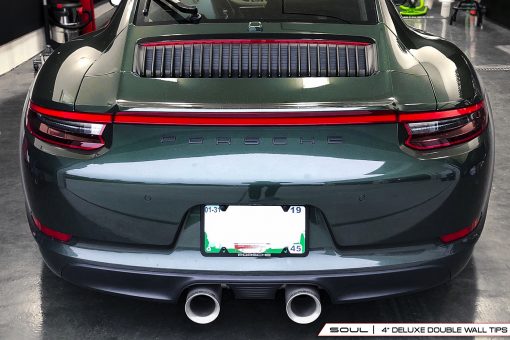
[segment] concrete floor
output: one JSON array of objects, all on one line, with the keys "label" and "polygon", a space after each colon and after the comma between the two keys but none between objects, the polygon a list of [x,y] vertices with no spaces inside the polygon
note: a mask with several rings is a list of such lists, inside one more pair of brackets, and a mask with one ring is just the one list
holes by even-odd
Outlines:
[{"label": "concrete floor", "polygon": [[[0,330],[0,339],[64,339],[83,338],[100,339],[133,338],[210,339],[236,336],[247,339],[315,338],[324,322],[510,322],[510,248],[507,243],[510,238],[510,141],[510,118],[506,110],[510,105],[510,72],[479,72],[491,96],[497,137],[496,168],[491,202],[485,230],[476,248],[473,259],[462,274],[449,284],[421,293],[408,296],[371,302],[342,305],[326,305],[320,320],[310,325],[302,326],[292,323],[285,315],[282,295],[275,301],[237,301],[228,296],[224,298],[221,315],[214,324],[199,327],[186,319],[182,304],[175,306],[101,294],[73,286],[56,277],[44,266],[28,228],[24,211],[24,200],[19,176],[17,143],[20,111],[28,88],[33,78],[31,64],[27,63],[0,78]],[[463,16],[453,28],[439,17],[436,8],[431,13],[432,18],[408,20],[411,24],[453,41],[463,49],[477,66],[493,64],[510,65],[510,55],[495,45],[510,45],[510,32],[487,21],[483,30],[477,29]]]}]

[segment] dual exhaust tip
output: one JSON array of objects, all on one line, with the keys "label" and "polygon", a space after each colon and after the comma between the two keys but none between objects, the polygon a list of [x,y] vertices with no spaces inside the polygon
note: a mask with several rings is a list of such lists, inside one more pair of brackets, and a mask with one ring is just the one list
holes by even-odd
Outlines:
[{"label": "dual exhaust tip", "polygon": [[[322,310],[319,292],[315,287],[307,286],[287,286],[285,289],[285,306],[288,317],[293,321],[300,324],[306,324],[314,322],[320,315]],[[211,285],[207,286],[197,286],[191,289],[188,293],[185,304],[185,312],[188,318],[192,321],[199,324],[207,324],[214,321],[219,315],[221,307],[221,294],[222,290],[220,285]]]},{"label": "dual exhaust tip", "polygon": [[298,287],[288,286],[285,290],[285,301],[287,316],[293,321],[299,324],[308,324],[313,322],[320,316],[322,309],[319,292],[315,287]]},{"label": "dual exhaust tip", "polygon": [[206,324],[212,322],[218,317],[220,312],[221,291],[221,286],[199,286],[191,289],[188,293],[185,304],[185,312],[188,318],[192,321],[199,324]]}]

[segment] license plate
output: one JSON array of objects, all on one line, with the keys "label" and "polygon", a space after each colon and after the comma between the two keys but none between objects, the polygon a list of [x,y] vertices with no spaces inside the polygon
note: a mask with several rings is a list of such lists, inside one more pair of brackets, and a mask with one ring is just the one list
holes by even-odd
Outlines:
[{"label": "license plate", "polygon": [[207,256],[304,256],[308,253],[307,244],[307,225],[306,208],[302,206],[231,206],[207,205],[203,207],[202,222],[202,253]]}]

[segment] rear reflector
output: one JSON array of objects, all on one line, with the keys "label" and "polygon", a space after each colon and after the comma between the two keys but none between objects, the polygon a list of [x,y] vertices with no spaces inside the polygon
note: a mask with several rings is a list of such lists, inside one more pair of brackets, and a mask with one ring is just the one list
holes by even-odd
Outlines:
[{"label": "rear reflector", "polygon": [[453,110],[432,112],[428,113],[409,113],[400,115],[399,121],[404,123],[407,134],[405,145],[413,149],[420,150],[429,150],[447,147],[467,142],[477,137],[484,131],[487,126],[488,120],[487,113],[482,102],[465,108]]},{"label": "rear reflector", "polygon": [[37,219],[33,214],[32,217],[34,224],[37,228],[42,233],[59,241],[64,242],[68,242],[72,237],[72,235],[60,232],[49,228],[41,223],[39,219]]},{"label": "rear reflector", "polygon": [[478,217],[471,225],[456,232],[449,234],[441,236],[440,238],[443,243],[450,243],[456,241],[465,237],[475,230],[479,223],[480,219]]},{"label": "rear reflector", "polygon": [[99,149],[105,145],[102,135],[107,124],[102,123],[105,119],[104,115],[97,115],[98,121],[91,122],[95,114],[87,114],[53,110],[40,107],[32,103],[26,117],[26,126],[29,132],[35,137],[48,143],[66,148],[78,149],[87,151]]}]

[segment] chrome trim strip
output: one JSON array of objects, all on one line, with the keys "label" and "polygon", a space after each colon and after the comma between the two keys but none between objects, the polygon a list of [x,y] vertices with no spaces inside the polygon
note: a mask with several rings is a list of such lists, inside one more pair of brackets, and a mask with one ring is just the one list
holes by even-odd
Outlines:
[{"label": "chrome trim strip", "polygon": [[394,102],[390,100],[378,102],[350,103],[326,103],[322,102],[312,103],[295,103],[291,104],[287,103],[262,105],[244,104],[210,104],[188,103],[142,103],[125,101],[119,100],[117,104],[121,107],[120,111],[125,112],[144,112],[193,113],[263,113],[286,112],[331,112],[354,111],[381,110],[394,110]]}]

